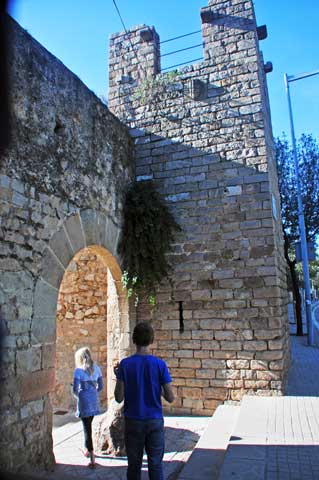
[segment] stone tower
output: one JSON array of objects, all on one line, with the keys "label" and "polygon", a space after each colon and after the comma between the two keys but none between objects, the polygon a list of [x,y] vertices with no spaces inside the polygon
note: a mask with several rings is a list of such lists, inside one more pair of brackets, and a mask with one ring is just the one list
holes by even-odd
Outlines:
[{"label": "stone tower", "polygon": [[110,42],[109,108],[129,126],[135,142],[137,180],[153,179],[183,229],[176,239],[171,258],[174,267],[171,282],[164,283],[158,290],[156,307],[151,313],[146,305],[139,305],[139,319],[152,319],[156,332],[154,351],[168,361],[177,391],[177,399],[171,411],[188,414],[210,414],[224,400],[240,400],[245,393],[264,395],[282,395],[289,359],[289,340],[286,304],[287,294],[277,179],[265,72],[271,71],[271,64],[264,65],[258,42],[267,34],[265,27],[257,27],[252,0],[210,0],[200,13],[202,25],[203,60],[171,74],[162,74],[160,70],[160,39],[154,28],[143,25],[112,35]]}]

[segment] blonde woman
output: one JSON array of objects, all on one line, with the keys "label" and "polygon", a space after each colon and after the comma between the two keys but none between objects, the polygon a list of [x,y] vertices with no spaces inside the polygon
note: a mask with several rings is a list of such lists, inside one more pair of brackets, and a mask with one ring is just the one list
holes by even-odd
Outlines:
[{"label": "blonde woman", "polygon": [[83,347],[76,351],[75,356],[75,366],[73,384],[73,392],[77,399],[77,409],[76,416],[80,417],[83,425],[85,450],[83,452],[86,457],[90,458],[90,463],[87,465],[91,468],[95,468],[95,461],[92,438],[92,423],[94,416],[100,413],[98,393],[103,389],[103,382],[101,370],[97,364],[93,362],[90,350],[88,347]]}]

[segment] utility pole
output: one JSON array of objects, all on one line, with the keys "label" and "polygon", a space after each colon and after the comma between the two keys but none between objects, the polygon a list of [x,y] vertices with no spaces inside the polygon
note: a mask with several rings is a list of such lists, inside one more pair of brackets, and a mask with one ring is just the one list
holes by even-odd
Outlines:
[{"label": "utility pole", "polygon": [[292,141],[292,145],[295,168],[296,181],[297,185],[298,217],[300,238],[301,242],[301,250],[305,289],[306,318],[307,324],[307,332],[308,344],[309,346],[313,345],[312,311],[311,310],[310,281],[309,273],[308,254],[306,234],[304,215],[301,192],[298,158],[297,153],[296,142],[293,119],[289,83],[319,74],[319,70],[313,72],[301,74],[293,76],[284,75],[288,103],[290,124]]}]

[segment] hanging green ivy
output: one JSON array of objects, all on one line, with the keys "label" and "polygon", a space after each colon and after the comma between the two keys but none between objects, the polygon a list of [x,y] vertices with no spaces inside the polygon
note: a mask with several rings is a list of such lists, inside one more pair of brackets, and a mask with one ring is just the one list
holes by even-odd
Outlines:
[{"label": "hanging green ivy", "polygon": [[140,82],[133,95],[133,100],[138,100],[141,105],[152,105],[153,107],[157,107],[159,102],[160,102],[174,84],[178,76],[178,71],[174,70],[167,73],[163,75],[158,75],[154,77],[145,79]]},{"label": "hanging green ivy", "polygon": [[119,253],[123,260],[123,274],[122,279],[123,285],[127,288],[129,297],[134,295],[136,304],[141,293],[148,295],[151,304],[155,303],[155,288],[163,279],[168,277],[170,269],[166,254],[171,250],[171,246],[174,239],[174,233],[180,229],[169,209],[156,189],[152,180],[132,183],[126,194],[124,209],[124,222],[121,239],[119,245]]}]

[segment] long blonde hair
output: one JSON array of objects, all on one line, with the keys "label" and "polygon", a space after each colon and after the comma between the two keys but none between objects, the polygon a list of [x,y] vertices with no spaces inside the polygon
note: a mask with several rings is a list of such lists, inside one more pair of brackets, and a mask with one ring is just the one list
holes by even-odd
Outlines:
[{"label": "long blonde hair", "polygon": [[89,375],[92,375],[94,370],[94,362],[93,362],[90,350],[88,347],[82,347],[75,352],[75,364],[77,368],[81,368],[86,371]]}]

